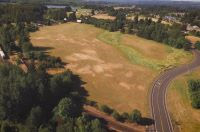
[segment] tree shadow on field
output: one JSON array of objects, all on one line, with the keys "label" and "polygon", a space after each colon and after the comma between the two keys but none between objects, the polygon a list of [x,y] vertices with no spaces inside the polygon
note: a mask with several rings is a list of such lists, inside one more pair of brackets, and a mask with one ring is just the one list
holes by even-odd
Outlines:
[{"label": "tree shadow on field", "polygon": [[63,60],[59,57],[52,56],[48,53],[53,49],[55,49],[54,47],[40,46],[35,46],[34,45],[33,50],[35,53],[40,53],[44,54],[42,56],[43,60],[46,60],[46,63],[50,63],[48,62],[54,63],[54,67],[48,67],[51,68],[64,68],[65,65],[67,65],[67,63],[62,61]]},{"label": "tree shadow on field", "polygon": [[55,49],[53,47],[41,46],[34,46],[33,50],[35,51],[48,52],[50,50]]},{"label": "tree shadow on field", "polygon": [[145,125],[143,126],[149,125],[153,125],[154,124],[154,120],[150,118],[143,117],[139,123],[141,125]]},{"label": "tree shadow on field", "polygon": [[73,89],[79,93],[79,96],[80,94],[83,98],[84,96],[84,102],[85,100],[85,99],[88,95],[89,97],[88,91],[84,88],[83,84],[84,85],[87,83],[83,81],[79,75],[73,74],[72,78],[73,82]]}]

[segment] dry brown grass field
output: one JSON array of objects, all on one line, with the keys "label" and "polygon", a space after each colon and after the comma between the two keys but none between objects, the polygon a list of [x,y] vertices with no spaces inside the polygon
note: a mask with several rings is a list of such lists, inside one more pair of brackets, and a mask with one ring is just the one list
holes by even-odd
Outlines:
[{"label": "dry brown grass field", "polygon": [[185,37],[193,43],[197,43],[195,42],[200,41],[200,37],[191,36],[187,36]]},{"label": "dry brown grass field", "polygon": [[107,14],[98,14],[91,16],[98,19],[112,20],[115,20],[116,17],[112,16],[110,16]]},{"label": "dry brown grass field", "polygon": [[[58,25],[41,27],[39,31],[31,34],[31,40],[34,46],[52,47],[48,52],[52,55],[61,57],[62,61],[69,63],[64,67],[70,69],[75,73],[79,75],[84,82],[86,82],[85,87],[88,92],[89,96],[88,98],[98,102],[99,103],[108,105],[122,112],[126,111],[128,112],[134,109],[139,109],[146,117],[148,113],[148,92],[153,80],[165,66],[173,65],[177,65],[188,62],[192,59],[191,53],[187,53],[182,50],[177,50],[156,42],[129,35],[124,35],[118,32],[111,33],[90,25],[74,23],[67,23]],[[53,74],[54,71],[50,70]]]}]

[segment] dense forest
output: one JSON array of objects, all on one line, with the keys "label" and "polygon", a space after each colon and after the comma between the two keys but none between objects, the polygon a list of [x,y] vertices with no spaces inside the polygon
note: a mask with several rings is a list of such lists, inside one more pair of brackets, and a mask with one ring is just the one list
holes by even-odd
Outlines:
[{"label": "dense forest", "polygon": [[182,22],[191,24],[192,25],[196,25],[200,27],[200,16],[199,12],[200,10],[196,9],[190,9],[192,10],[187,10],[183,18],[182,17]]},{"label": "dense forest", "polygon": [[[16,5],[0,5],[0,18],[1,22],[0,33],[0,45],[9,58],[13,51],[18,53],[17,65],[10,64],[10,62],[6,62],[0,65],[0,132],[37,132],[62,132],[71,131],[69,132],[91,131],[102,132],[107,131],[103,122],[100,120],[90,116],[83,111],[83,106],[86,102],[87,93],[82,86],[83,83],[78,75],[74,75],[70,70],[59,74],[51,75],[47,73],[47,68],[62,67],[63,63],[60,58],[47,55],[38,49],[39,47],[35,47],[31,44],[28,32],[35,31],[39,28],[33,23],[39,22],[44,20],[43,16],[46,11],[45,7],[38,5]],[[21,63],[25,63],[28,69],[27,71],[18,66]]]},{"label": "dense forest", "polygon": [[[53,75],[53,76],[46,73],[45,68],[41,67],[36,68],[30,68],[26,74],[21,68],[13,65],[7,64],[5,65],[0,65],[0,112],[1,128],[1,132],[23,131],[26,132],[30,131],[31,132],[35,131],[44,132],[44,131],[53,132],[56,130],[58,132],[63,132],[67,130],[72,132],[79,131],[97,131],[101,132],[106,131],[102,124],[100,120],[92,118],[88,115],[83,113],[83,105],[85,101],[85,97],[87,93],[81,86],[82,82],[78,76],[69,71],[59,74]],[[16,126],[16,122],[20,124]]]}]

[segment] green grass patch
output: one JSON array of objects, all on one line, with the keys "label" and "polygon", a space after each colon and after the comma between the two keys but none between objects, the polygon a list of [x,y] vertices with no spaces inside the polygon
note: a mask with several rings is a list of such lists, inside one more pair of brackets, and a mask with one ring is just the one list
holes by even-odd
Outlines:
[{"label": "green grass patch", "polygon": [[156,59],[147,57],[142,54],[136,50],[132,47],[128,45],[123,44],[123,42],[121,42],[121,36],[124,35],[119,32],[111,32],[105,31],[103,32],[97,36],[97,38],[105,43],[109,44],[118,49],[131,63],[136,64],[150,68],[154,70],[164,70],[171,67],[176,66],[180,64],[180,59],[185,57],[188,58],[192,59],[192,57],[191,53],[187,52],[167,46],[166,47],[166,51],[168,54],[168,55],[165,59],[161,61]]}]

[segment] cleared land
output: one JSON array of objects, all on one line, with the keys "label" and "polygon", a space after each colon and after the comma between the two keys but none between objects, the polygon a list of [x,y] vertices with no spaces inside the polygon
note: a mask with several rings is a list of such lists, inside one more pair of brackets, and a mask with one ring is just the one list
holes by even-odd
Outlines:
[{"label": "cleared land", "polygon": [[200,37],[191,36],[187,36],[185,37],[193,43],[197,43],[195,42],[200,41]]},{"label": "cleared land", "polygon": [[188,86],[187,82],[191,79],[200,79],[200,69],[197,70],[189,74],[186,74],[177,78],[178,79],[174,80],[170,86],[168,94],[168,105],[172,118],[175,122],[174,122],[176,125],[176,129],[182,132],[198,132],[200,129],[200,111],[196,109],[192,108],[188,91]]},{"label": "cleared land", "polygon": [[101,104],[106,104],[122,112],[125,111],[130,111],[136,108],[140,110],[146,117],[148,113],[148,91],[153,80],[159,73],[159,72],[168,67],[186,63],[192,59],[192,55],[189,53],[169,47],[165,45],[157,43],[153,41],[143,39],[136,36],[124,35],[118,32],[108,32],[90,25],[74,23],[69,23],[47,27],[43,27],[37,32],[31,34],[31,38],[32,42],[35,46],[50,47],[49,54],[61,57],[63,61],[67,62],[66,68],[70,69],[81,77],[84,82],[86,82],[85,87],[88,90],[89,98],[96,101]]},{"label": "cleared land", "polygon": [[77,17],[79,18],[81,15],[86,16],[91,16],[93,14],[91,12],[93,11],[90,9],[86,9],[78,8],[76,14]]},{"label": "cleared land", "polygon": [[115,20],[116,17],[112,16],[110,16],[107,14],[98,14],[91,16],[98,19],[111,20]]}]

